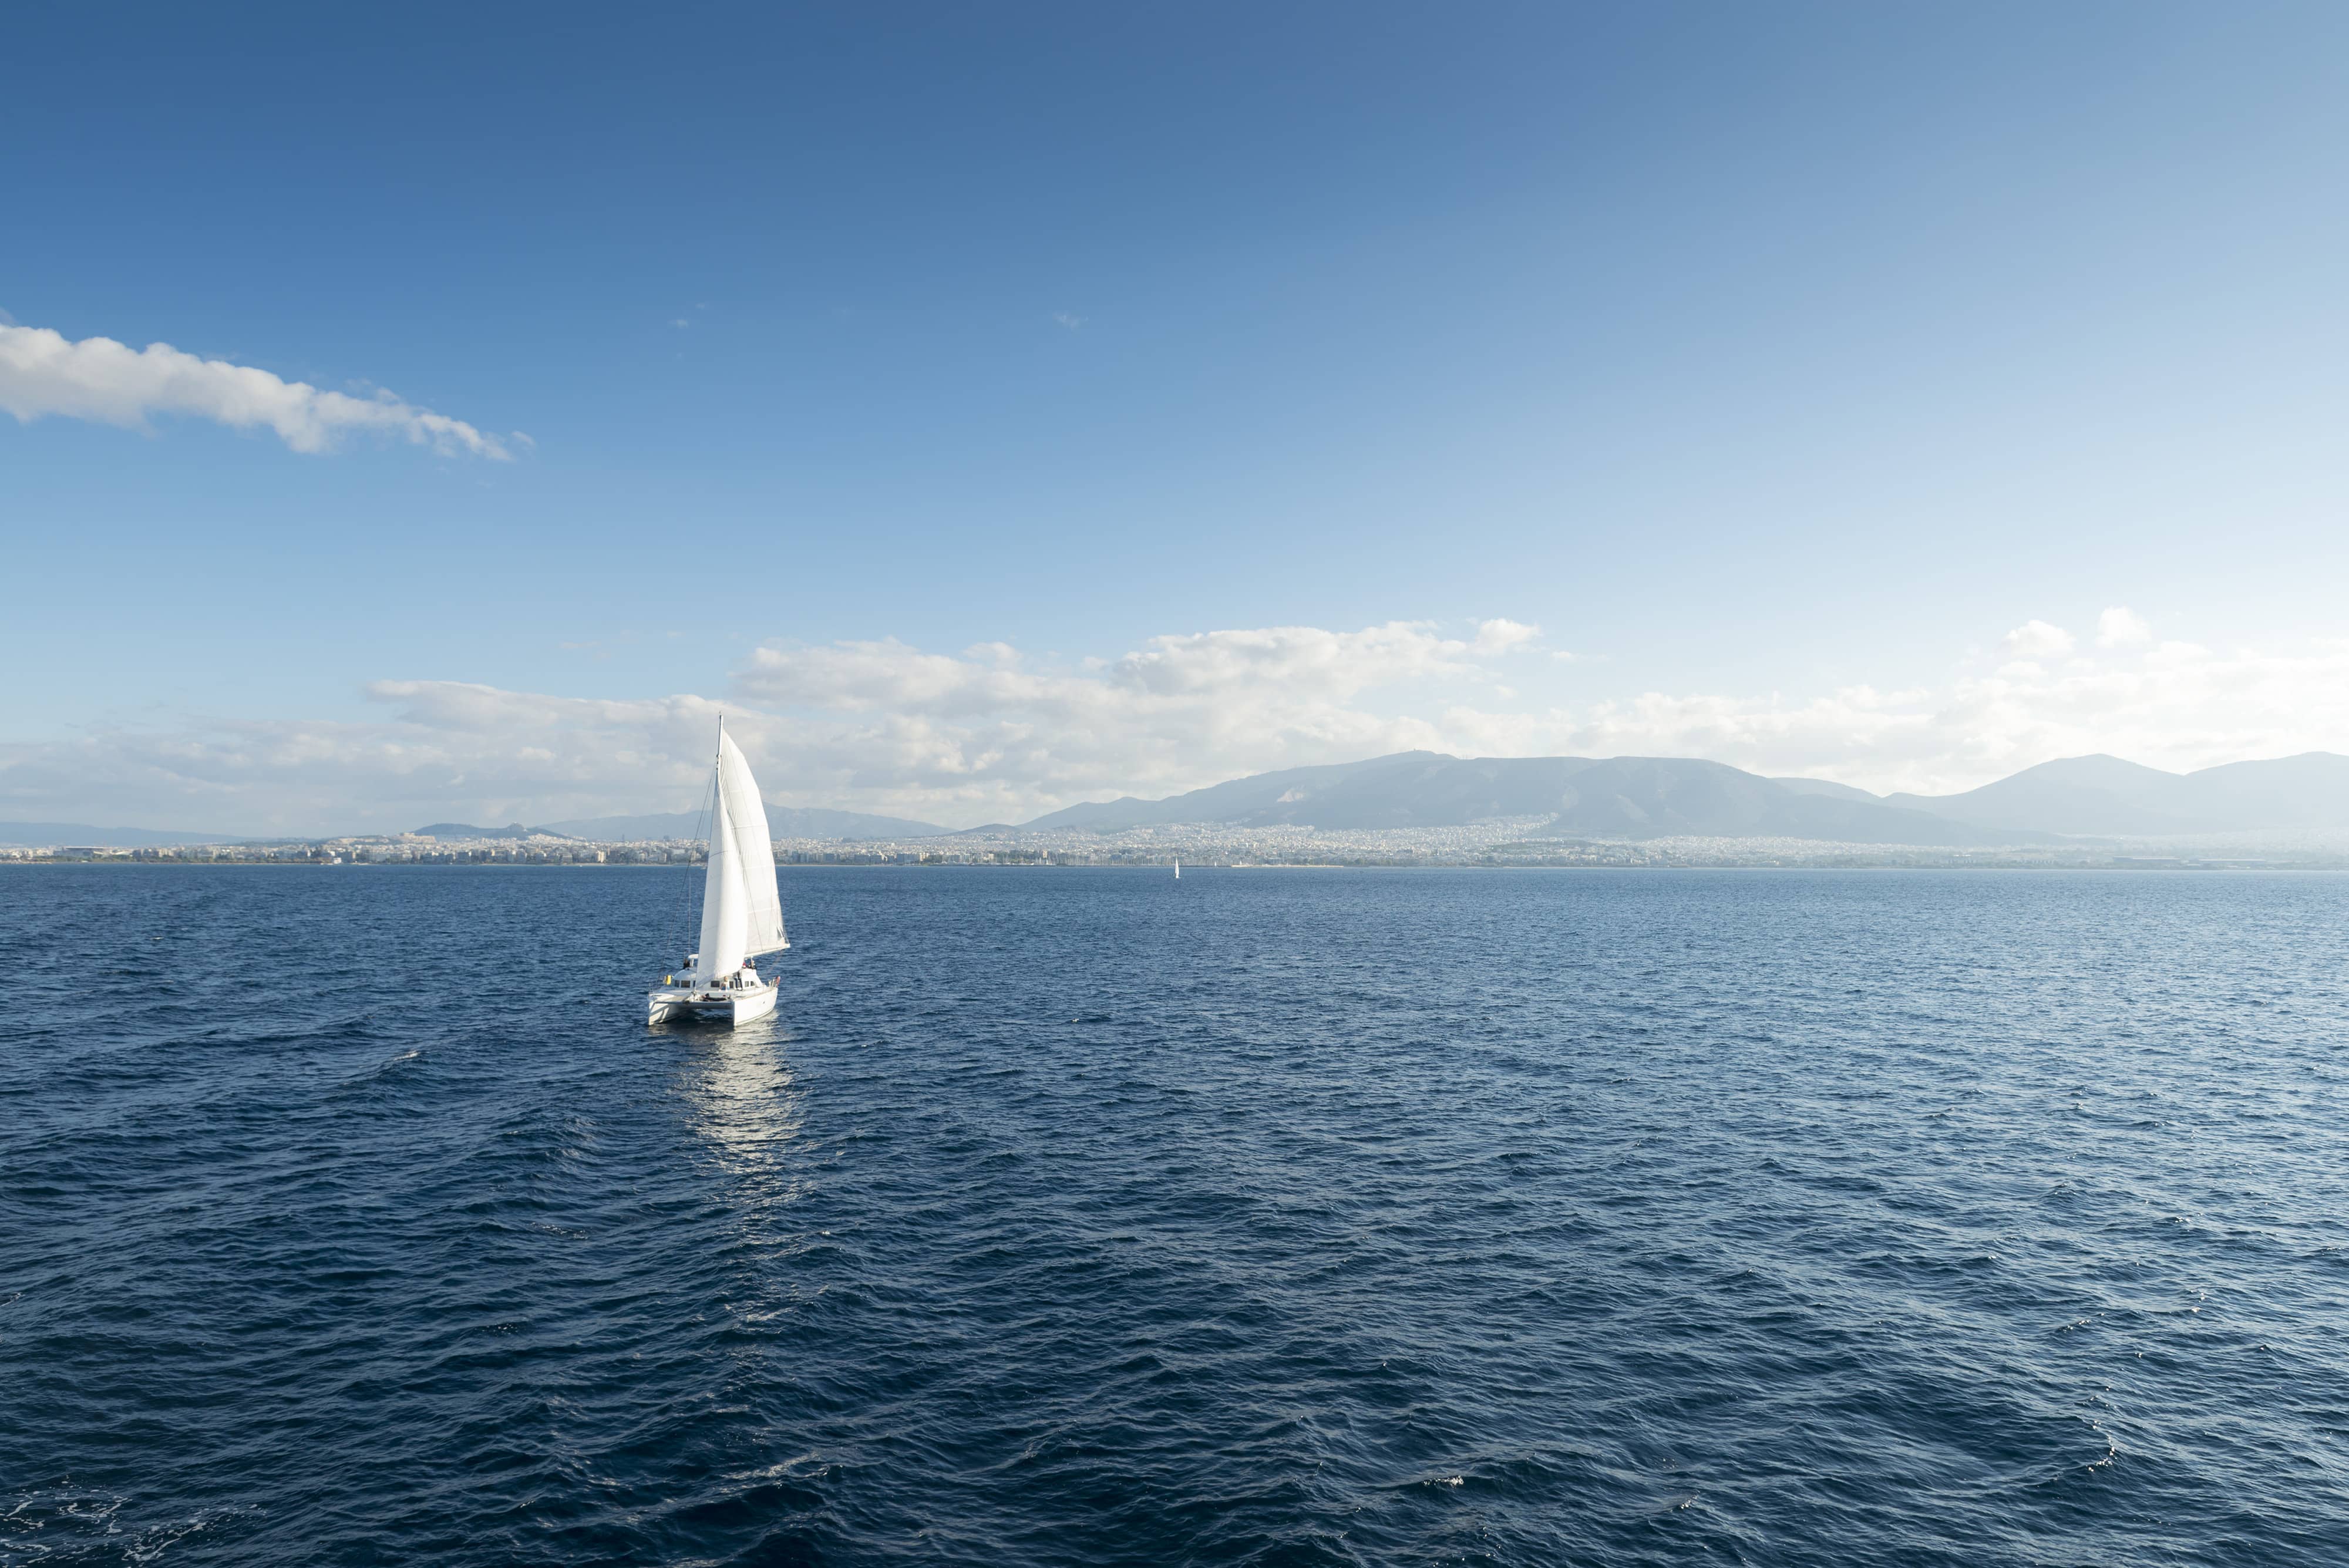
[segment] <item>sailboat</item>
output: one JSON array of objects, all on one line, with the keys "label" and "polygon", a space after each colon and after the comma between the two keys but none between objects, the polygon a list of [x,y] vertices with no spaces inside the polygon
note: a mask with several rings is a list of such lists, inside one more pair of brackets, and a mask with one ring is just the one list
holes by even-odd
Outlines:
[{"label": "sailboat", "polygon": [[767,1015],[776,1006],[778,981],[759,975],[753,959],[787,949],[776,868],[764,805],[743,753],[725,732],[721,720],[719,735],[698,947],[682,968],[647,993],[647,1023],[698,1017],[736,1024]]},{"label": "sailboat", "polygon": [[1179,859],[1176,859],[1174,864],[1174,879],[1180,879],[1181,872]]}]

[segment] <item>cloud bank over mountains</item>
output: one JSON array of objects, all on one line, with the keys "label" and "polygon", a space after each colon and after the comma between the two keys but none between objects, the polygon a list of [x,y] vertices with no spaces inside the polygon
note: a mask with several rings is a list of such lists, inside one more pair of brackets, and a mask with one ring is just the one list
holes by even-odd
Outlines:
[{"label": "cloud bank over mountains", "polygon": [[71,341],[54,330],[9,325],[0,317],[0,407],[24,423],[52,415],[142,430],[153,415],[178,415],[204,419],[242,430],[265,425],[295,452],[315,454],[331,451],[347,434],[371,433],[428,446],[446,455],[468,454],[503,462],[512,456],[509,440],[484,433],[471,424],[406,402],[385,390],[360,398],[286,380],[263,369],[191,355],[158,341],[140,351],[103,336]]},{"label": "cloud bank over mountains", "polygon": [[892,639],[761,647],[734,674],[726,695],[603,701],[447,681],[381,680],[367,688],[383,716],[360,722],[219,722],[164,730],[116,727],[51,742],[0,745],[0,815],[129,823],[200,821],[233,831],[347,831],[403,827],[431,819],[541,821],[688,805],[698,794],[721,710],[777,803],[847,808],[961,825],[1024,819],[1089,797],[1170,794],[1251,773],[1420,749],[1469,755],[1694,756],[1770,774],[1826,776],[1875,790],[1940,794],[1971,787],[2047,759],[2102,751],[2171,771],[2314,750],[2349,751],[2349,640],[2225,651],[2157,637],[2140,617],[2116,607],[2086,639],[2042,620],[2016,628],[1992,659],[1960,662],[1942,684],[1906,691],[1853,687],[1790,701],[1778,694],[1648,693],[1566,708],[1519,701],[1513,687],[1551,667],[1539,628],[1496,618],[1454,635],[1429,622],[1398,622],[1350,631],[1289,627],[1159,636],[1118,659],[1062,664],[997,642],[943,655]]},{"label": "cloud bank over mountains", "polygon": [[1365,703],[1365,696],[1467,687],[1483,677],[1483,661],[1503,657],[1537,635],[1535,628],[1490,619],[1467,639],[1445,638],[1429,624],[1399,622],[1343,633],[1299,626],[1160,637],[1119,659],[1068,668],[1039,667],[1008,644],[981,645],[955,657],[927,653],[893,639],[812,648],[761,647],[737,678],[738,690],[771,708],[809,710],[794,732],[843,788],[910,786],[920,794],[898,796],[949,821],[1024,817],[1131,778],[1181,788],[1247,771],[1419,747],[1444,748],[1464,728]]}]

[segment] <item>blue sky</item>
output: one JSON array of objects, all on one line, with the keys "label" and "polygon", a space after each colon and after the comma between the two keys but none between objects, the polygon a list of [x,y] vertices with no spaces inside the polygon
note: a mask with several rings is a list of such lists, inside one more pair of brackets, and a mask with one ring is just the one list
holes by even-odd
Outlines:
[{"label": "blue sky", "polygon": [[[2349,14],[2335,5],[2034,5],[442,7],[17,8],[0,116],[0,306],[18,327],[177,350],[464,421],[508,456],[355,431],[305,452],[267,430],[158,410],[136,429],[1,397],[0,504],[12,601],[1,623],[0,815],[321,829],[459,811],[552,816],[672,805],[706,703],[742,711],[772,795],[967,821],[1418,742],[1464,750],[1671,750],[1888,787],[1957,787],[2070,750],[2113,749],[2168,766],[2349,742],[2336,690],[2344,553]],[[1403,622],[1419,643],[1346,641]]]}]

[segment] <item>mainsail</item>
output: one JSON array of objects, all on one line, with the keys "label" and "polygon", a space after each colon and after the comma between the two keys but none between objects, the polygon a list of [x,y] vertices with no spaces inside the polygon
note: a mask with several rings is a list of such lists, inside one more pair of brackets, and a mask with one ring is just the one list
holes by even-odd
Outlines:
[{"label": "mainsail", "polygon": [[699,973],[713,977],[734,973],[748,958],[787,947],[771,841],[763,804],[742,752],[720,729],[701,927]]}]

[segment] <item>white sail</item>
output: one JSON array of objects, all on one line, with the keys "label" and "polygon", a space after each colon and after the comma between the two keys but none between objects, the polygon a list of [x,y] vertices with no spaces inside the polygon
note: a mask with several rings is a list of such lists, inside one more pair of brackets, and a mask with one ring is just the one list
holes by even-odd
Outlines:
[{"label": "white sail", "polygon": [[788,946],[781,907],[778,878],[770,826],[758,786],[740,749],[721,730],[719,763],[719,791],[727,800],[727,819],[734,833],[737,867],[745,898],[745,955],[756,956]]},{"label": "white sail", "polygon": [[747,955],[748,904],[727,793],[722,786],[716,793],[709,842],[698,955],[698,972],[708,980],[739,971]]},{"label": "white sail", "polygon": [[709,841],[700,947],[702,974],[715,977],[736,971],[746,959],[787,947],[769,826],[757,784],[739,747],[721,730],[717,764],[717,784]]}]

